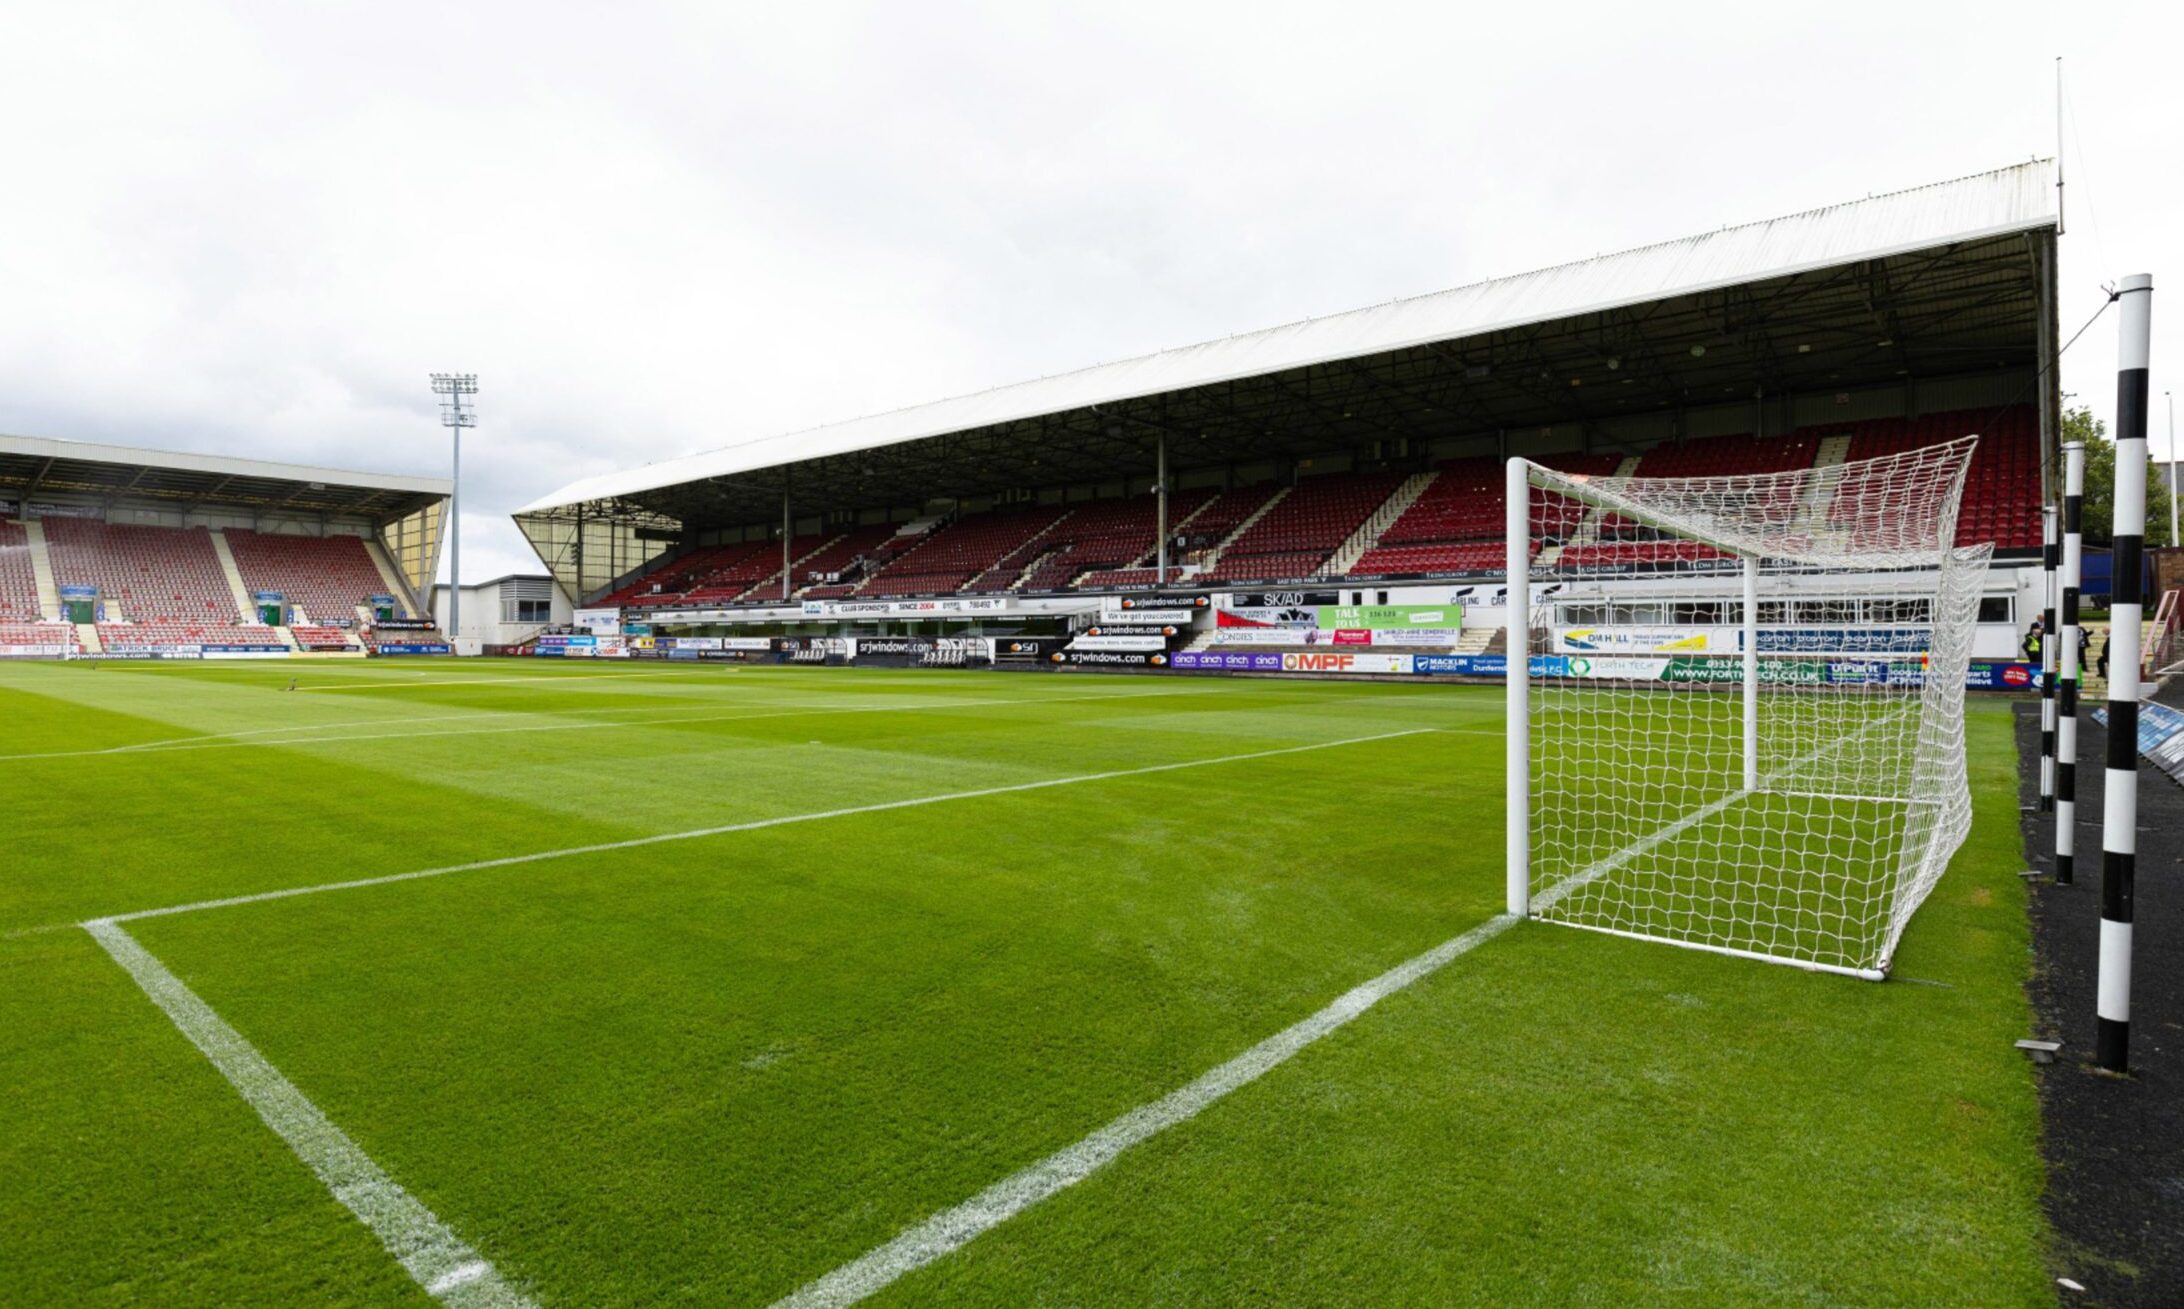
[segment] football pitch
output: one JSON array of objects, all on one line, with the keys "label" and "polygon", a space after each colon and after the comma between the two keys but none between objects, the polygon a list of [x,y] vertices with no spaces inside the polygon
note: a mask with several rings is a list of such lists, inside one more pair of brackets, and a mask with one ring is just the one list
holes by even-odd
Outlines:
[{"label": "football pitch", "polygon": [[2052,1304],[2033,1078],[2010,1042],[2028,1032],[2028,952],[2008,704],[1969,707],[1974,832],[1902,941],[1892,982],[1872,984],[1504,917],[1500,688],[1089,675],[469,660],[291,665],[0,666],[0,1090],[0,1303],[11,1305],[1739,1305]]}]

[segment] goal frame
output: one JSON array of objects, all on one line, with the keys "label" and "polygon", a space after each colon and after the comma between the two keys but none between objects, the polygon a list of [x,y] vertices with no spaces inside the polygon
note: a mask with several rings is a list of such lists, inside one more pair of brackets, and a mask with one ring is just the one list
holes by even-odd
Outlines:
[{"label": "goal frame", "polygon": [[[1532,512],[1535,470],[1556,481],[1569,481],[1553,469],[1513,456],[1505,464],[1506,593],[1506,911],[1513,918],[1536,917],[1532,882],[1534,818],[1532,720],[1533,674],[1531,648],[1537,629],[1532,592],[1534,577]],[[1638,523],[1735,557],[1741,564],[1740,679],[1743,796],[1763,791],[1761,743],[1760,579],[1764,557],[1747,542],[1726,538],[1689,522],[1670,520],[1611,492],[1592,504]],[[1886,979],[1900,925],[1883,941],[1877,966],[1857,966],[1565,919],[1557,919],[1562,925],[1649,942],[1873,981]],[[1939,567],[1947,567],[1951,556],[1977,555],[1983,572],[1986,548],[1958,549],[1946,543],[1953,530],[1962,472],[1948,498],[1943,541],[1933,553]],[[1922,890],[1903,914],[1905,922],[1926,896]]]}]

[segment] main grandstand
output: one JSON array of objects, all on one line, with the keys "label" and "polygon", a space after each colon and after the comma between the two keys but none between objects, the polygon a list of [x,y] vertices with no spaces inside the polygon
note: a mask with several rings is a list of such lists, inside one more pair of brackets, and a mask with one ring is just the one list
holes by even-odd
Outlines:
[{"label": "main grandstand", "polygon": [[378,474],[0,434],[0,657],[278,657],[298,653],[440,652],[448,649],[418,597],[428,593],[437,564],[451,484],[443,479]]},{"label": "main grandstand", "polygon": [[[1353,603],[1446,599],[1455,585],[1499,577],[1504,565],[1501,462],[1514,455],[1587,478],[1726,475],[1818,468],[1978,435],[1957,539],[1993,544],[2003,563],[2037,556],[2043,488],[2055,476],[2060,397],[2054,372],[2056,237],[2053,167],[2035,162],[782,436],[576,482],[517,511],[518,526],[569,594],[666,632],[732,629],[856,633],[881,618],[938,617],[932,631],[1019,631],[1017,620],[1088,624],[1097,599],[1144,591],[1209,594],[1310,587]],[[1613,575],[1689,563],[1688,548],[1609,515],[1542,512],[1533,518],[1538,562]],[[2002,627],[2019,570],[2004,567],[1987,618]],[[1983,654],[2007,655],[2007,634],[1994,631]]]}]

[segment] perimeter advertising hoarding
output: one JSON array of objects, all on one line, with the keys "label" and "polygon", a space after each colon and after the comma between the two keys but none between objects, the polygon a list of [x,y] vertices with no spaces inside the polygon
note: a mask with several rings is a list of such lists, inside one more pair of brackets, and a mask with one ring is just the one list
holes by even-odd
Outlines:
[{"label": "perimeter advertising hoarding", "polygon": [[774,639],[769,637],[682,636],[653,638],[664,648],[673,650],[766,652],[774,649]]},{"label": "perimeter advertising hoarding", "polygon": [[1459,629],[1338,629],[1325,634],[1336,646],[1418,647],[1453,646],[1462,638]]},{"label": "perimeter advertising hoarding", "polygon": [[1000,597],[960,597],[947,599],[913,600],[806,600],[800,605],[806,616],[915,616],[945,614],[1001,612],[1009,601]]},{"label": "perimeter advertising hoarding", "polygon": [[[2184,783],[2184,714],[2171,707],[2151,702],[2142,702],[2139,707],[2137,750],[2179,783]],[[2108,710],[2104,707],[2092,710],[2093,719],[2105,727],[2109,722]]]},{"label": "perimeter advertising hoarding", "polygon": [[1046,656],[1049,663],[1058,664],[1104,666],[1167,667],[1171,657],[1162,652],[1134,652],[1066,649],[1053,651]]},{"label": "perimeter advertising hoarding", "polygon": [[1316,607],[1251,606],[1223,607],[1215,612],[1216,627],[1223,630],[1257,628],[1309,629],[1318,627]]},{"label": "perimeter advertising hoarding", "polygon": [[[1642,626],[1556,628],[1552,637],[1557,653],[1661,655],[1735,654],[1742,651],[1742,631],[1732,625],[1674,627]],[[1818,658],[1857,654],[1895,655],[1914,658],[1932,645],[1930,628],[1779,628],[1760,628],[1757,647],[1764,653],[1804,653]]]},{"label": "perimeter advertising hoarding", "polygon": [[[1587,678],[1607,680],[1650,680],[1686,684],[1733,685],[1742,682],[1742,659],[1677,656],[1664,658],[1561,656],[1535,656],[1531,663],[1534,676]],[[1847,659],[1765,659],[1758,662],[1761,682],[1778,685],[1875,686],[1915,687],[1925,684],[1925,667],[1915,660]],[[2020,662],[1974,663],[1967,669],[1965,686],[1970,689],[2025,690],[2035,685],[2033,666]]]},{"label": "perimeter advertising hoarding", "polygon": [[1309,609],[1340,604],[1340,593],[1336,591],[1287,590],[1272,591],[1236,592],[1229,595],[1225,607],[1235,609],[1267,608],[1284,609]]},{"label": "perimeter advertising hoarding", "polygon": [[1413,670],[1413,655],[1355,653],[1329,650],[1299,653],[1285,653],[1281,655],[1283,671],[1296,672],[1391,674],[1410,674]]},{"label": "perimeter advertising hoarding", "polygon": [[1461,627],[1462,608],[1459,604],[1442,605],[1333,605],[1316,607],[1316,626],[1329,629],[1457,629]]},{"label": "perimeter advertising hoarding", "polygon": [[998,661],[1020,662],[1045,660],[1047,655],[1060,648],[1066,643],[1066,638],[1056,637],[1003,637],[994,639],[994,658]]},{"label": "perimeter advertising hoarding", "polygon": [[1196,611],[1185,608],[1148,608],[1144,607],[1128,609],[1106,605],[1100,610],[1099,620],[1102,624],[1125,623],[1178,625],[1189,623]]},{"label": "perimeter advertising hoarding", "polygon": [[1181,670],[1278,672],[1282,669],[1281,654],[1270,652],[1226,651],[1180,651],[1170,656],[1171,667]]},{"label": "perimeter advertising hoarding", "polygon": [[894,637],[856,637],[854,641],[855,656],[859,658],[872,657],[916,657],[928,654],[937,648],[935,640],[928,638]]}]

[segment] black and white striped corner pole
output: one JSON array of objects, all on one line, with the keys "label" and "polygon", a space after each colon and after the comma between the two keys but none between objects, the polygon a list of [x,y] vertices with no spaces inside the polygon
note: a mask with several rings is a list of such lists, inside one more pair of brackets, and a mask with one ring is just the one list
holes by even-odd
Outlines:
[{"label": "black and white striped corner pole", "polygon": [[2100,947],[2097,995],[2096,1061],[2102,1068],[2120,1073],[2127,1067],[2137,804],[2137,751],[2141,626],[2143,619],[2142,566],[2147,466],[2147,409],[2149,390],[2151,275],[2141,274],[2123,278],[2118,291],[2121,315],[2113,519],[2113,561],[2105,773]]},{"label": "black and white striped corner pole", "polygon": [[2057,743],[2055,845],[2055,882],[2067,884],[2074,881],[2075,815],[2079,671],[2078,644],[2084,444],[2072,441],[2063,446],[2065,465],[2060,586],[2061,608],[2057,658]]},{"label": "black and white striped corner pole", "polygon": [[2055,805],[2056,725],[2056,656],[2059,640],[2056,630],[2056,573],[2059,549],[2056,508],[2046,504],[2042,508],[2043,532],[2043,605],[2041,651],[2041,746],[2039,789],[2039,812],[2053,812]]}]

